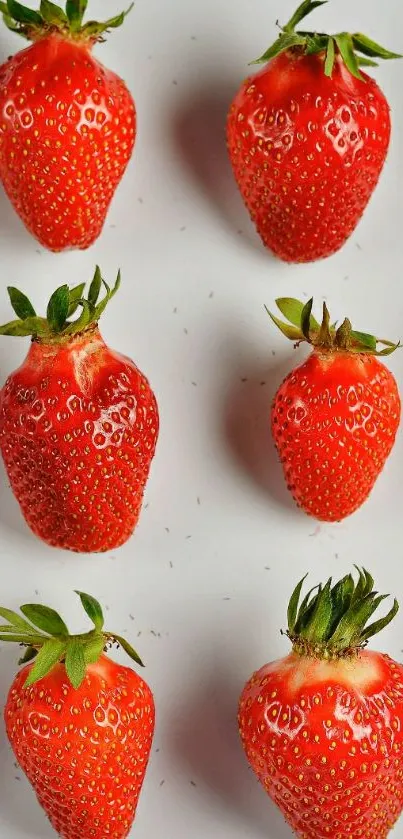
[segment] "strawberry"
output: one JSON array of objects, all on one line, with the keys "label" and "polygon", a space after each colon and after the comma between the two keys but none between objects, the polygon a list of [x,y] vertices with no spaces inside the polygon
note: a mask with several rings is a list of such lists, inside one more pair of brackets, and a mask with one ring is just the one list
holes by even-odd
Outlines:
[{"label": "strawberry", "polygon": [[87,249],[100,235],[111,200],[131,157],[136,135],[136,114],[132,96],[121,79],[98,62],[90,52],[107,30],[122,25],[126,12],[103,23],[93,21],[82,23],[88,0],[67,0],[65,12],[49,0],[41,0],[39,13],[12,0],[0,4],[6,26],[34,43],[7,60],[0,68],[0,176],[8,196],[28,230],[48,249],[58,252],[70,248]]},{"label": "strawberry", "polygon": [[327,0],[304,0],[274,44],[257,62],[265,65],[261,72],[247,79],[234,99],[229,112],[227,130],[228,149],[235,177],[244,200],[264,244],[283,260],[290,262],[309,262],[329,256],[341,248],[356,227],[375,188],[385,161],[390,141],[390,118],[387,100],[375,81],[360,70],[360,66],[375,66],[374,58],[390,59],[402,57],[385,49],[361,33],[351,34],[344,32],[333,36],[295,30],[299,23],[312,11]]},{"label": "strawberry", "polygon": [[[32,531],[50,545],[79,552],[97,552],[110,550],[123,544],[131,535],[139,518],[144,491],[157,441],[159,424],[157,403],[147,380],[131,360],[111,350],[104,342],[98,328],[99,316],[119,287],[120,275],[112,291],[102,278],[98,267],[87,296],[83,296],[85,283],[70,290],[66,285],[56,290],[49,301],[46,318],[39,318],[26,296],[14,288],[9,288],[10,300],[19,319],[0,328],[0,335],[33,336],[30,348],[23,365],[9,377],[0,395],[0,446],[11,486]],[[76,321],[70,319],[79,305],[83,311]],[[99,300],[102,282],[106,290],[105,296]]]},{"label": "strawberry", "polygon": [[360,571],[359,581],[356,585],[350,574],[332,586],[332,580],[308,593],[298,609],[303,580],[296,587],[288,608],[288,634],[293,650],[288,656],[265,666],[255,673],[242,692],[239,710],[239,729],[247,759],[267,793],[278,806],[295,833],[302,839],[344,839],[348,837],[384,839],[400,814],[403,806],[403,771],[401,760],[403,749],[403,666],[384,654],[364,650],[367,640],[389,623],[398,611],[397,600],[386,616],[368,626],[367,622],[383,598],[373,591],[373,580],[367,571]]},{"label": "strawberry", "polygon": [[[367,498],[393,447],[400,421],[401,405],[397,384],[392,374],[377,357],[388,355],[399,346],[365,333],[353,331],[349,320],[345,320],[338,329],[330,325],[328,309],[324,303],[322,325],[312,315],[312,299],[305,305],[291,298],[281,298],[275,302],[289,323],[279,320],[269,312],[270,316],[286,337],[297,342],[306,341],[314,347],[307,360],[288,375],[274,397],[271,420],[273,437],[282,463],[288,487],[298,505],[307,513],[320,520],[332,522],[342,520],[357,510]],[[378,349],[378,344],[384,345],[384,349]]]},{"label": "strawberry", "polygon": [[85,634],[71,636],[64,621],[53,609],[36,604],[20,607],[24,617],[0,607],[0,615],[8,623],[0,628],[0,640],[17,642],[26,646],[26,653],[20,663],[31,662],[18,673],[10,689],[4,713],[7,735],[16,758],[32,785],[40,803],[57,833],[65,839],[126,839],[133,822],[148,763],[154,731],[155,715],[153,695],[146,683],[130,668],[121,666],[102,653],[104,648],[114,642],[121,646],[137,664],[142,664],[137,654],[124,638],[105,631],[102,609],[93,597],[77,591],[94,628]]}]

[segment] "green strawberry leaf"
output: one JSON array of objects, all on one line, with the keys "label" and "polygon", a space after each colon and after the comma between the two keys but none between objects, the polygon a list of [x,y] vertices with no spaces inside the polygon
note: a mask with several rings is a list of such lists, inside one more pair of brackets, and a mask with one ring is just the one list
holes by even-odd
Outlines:
[{"label": "green strawberry leaf", "polygon": [[84,649],[84,654],[85,664],[88,665],[97,662],[104,651],[105,643],[103,636],[95,637],[90,641],[85,644]]},{"label": "green strawberry leaf", "polygon": [[288,32],[292,32],[299,23],[313,11],[318,7],[326,4],[328,0],[304,0],[297,9],[287,24],[283,27],[283,31]]},{"label": "green strawberry leaf", "polygon": [[377,342],[376,338],[372,335],[365,333],[360,332],[353,330],[350,337],[365,351],[365,349],[376,351],[377,346]]},{"label": "green strawberry leaf", "polygon": [[354,33],[352,36],[353,47],[371,58],[381,58],[385,60],[396,59],[402,58],[403,56],[400,54],[389,51],[362,33]]},{"label": "green strawberry leaf", "polygon": [[325,75],[330,78],[332,77],[334,67],[335,59],[335,42],[333,37],[329,37],[327,45],[326,53],[325,68]]},{"label": "green strawberry leaf", "polygon": [[30,317],[36,317],[36,313],[28,297],[16,288],[14,287],[8,287],[8,293],[12,307],[17,317],[23,320]]},{"label": "green strawberry leaf", "polygon": [[301,331],[302,330],[280,320],[273,314],[269,310],[265,305],[266,312],[269,316],[273,322],[288,339],[294,341],[301,341],[304,337]]},{"label": "green strawberry leaf", "polygon": [[68,318],[70,318],[76,311],[78,307],[84,291],[86,283],[82,283],[72,288],[69,292],[69,303]]},{"label": "green strawberry leaf", "polygon": [[392,607],[388,614],[385,617],[378,620],[369,625],[361,634],[362,641],[367,641],[371,637],[372,637],[379,632],[389,624],[394,618],[399,610],[399,602],[395,599]]},{"label": "green strawberry leaf", "polygon": [[76,31],[80,29],[85,12],[87,8],[88,0],[67,0],[66,5],[66,14],[71,25],[72,30]]},{"label": "green strawberry leaf", "polygon": [[[15,628],[23,629],[23,630],[31,633],[34,632],[33,628],[29,622],[27,621],[17,613],[3,607],[0,607],[0,617],[4,618],[11,625]],[[4,631],[4,628],[1,628],[0,631]]]},{"label": "green strawberry leaf", "polygon": [[80,591],[76,591],[76,593],[80,598],[83,607],[86,613],[98,631],[102,631],[104,624],[104,618],[101,606],[97,600],[92,596]]},{"label": "green strawberry leaf", "polygon": [[116,641],[129,656],[135,662],[142,667],[144,667],[143,663],[139,656],[132,646],[128,643],[126,639],[118,635],[114,634],[104,633],[105,637]]},{"label": "green strawberry leaf", "polygon": [[[281,313],[289,322],[300,329],[301,329],[301,324],[302,314],[304,310],[304,304],[298,300],[293,298],[278,298],[275,302]],[[321,327],[311,313],[310,320],[310,329],[313,331],[318,331]]]},{"label": "green strawberry leaf", "polygon": [[21,4],[15,0],[7,0],[7,9],[9,16],[19,23],[28,24],[33,24],[37,26],[42,26],[44,21],[41,15],[37,12]]},{"label": "green strawberry leaf", "polygon": [[101,272],[99,266],[96,266],[95,273],[89,289],[88,298],[88,302],[95,307],[97,303],[101,289],[102,283],[102,279]]},{"label": "green strawberry leaf", "polygon": [[58,24],[63,23],[68,24],[68,19],[66,13],[57,5],[49,0],[41,0],[40,7],[40,12],[45,22],[51,24]]},{"label": "green strawberry leaf", "polygon": [[65,661],[66,673],[72,685],[75,689],[79,688],[85,678],[86,668],[83,645],[80,639],[70,638],[67,647]]},{"label": "green strawberry leaf", "polygon": [[27,604],[22,606],[21,607],[21,611],[35,627],[53,636],[68,635],[69,633],[68,628],[58,613],[49,607],[38,604]]},{"label": "green strawberry leaf", "polygon": [[252,65],[257,64],[266,63],[281,53],[296,46],[304,46],[306,42],[305,38],[297,33],[289,33],[285,34],[281,34],[271,47],[259,58],[251,62]]},{"label": "green strawberry leaf", "polygon": [[84,26],[82,31],[84,36],[90,37],[92,35],[99,35],[110,29],[119,27],[123,24],[126,17],[134,7],[134,3],[131,3],[128,9],[124,11],[104,22],[90,21]]},{"label": "green strawberry leaf", "polygon": [[53,668],[64,656],[66,649],[66,642],[58,639],[49,639],[39,651],[36,657],[32,668],[25,683],[25,688],[42,679],[50,673]]},{"label": "green strawberry leaf", "polygon": [[291,597],[289,602],[287,615],[288,621],[288,629],[291,634],[294,631],[298,613],[298,608],[300,597],[301,591],[304,583],[308,575],[307,573],[300,581],[297,585]]},{"label": "green strawberry leaf", "polygon": [[368,58],[361,56],[357,56],[357,60],[359,67],[378,67],[380,64]]},{"label": "green strawberry leaf", "polygon": [[34,335],[41,335],[46,334],[48,326],[45,319],[38,317],[34,317],[21,320],[12,321],[0,327],[0,335],[16,337],[24,337]]},{"label": "green strawberry leaf", "polygon": [[47,319],[50,327],[55,333],[60,333],[67,319],[70,304],[69,293],[69,287],[65,285],[57,289],[51,296],[47,309]]},{"label": "green strawberry leaf", "polygon": [[356,54],[355,55],[353,40],[352,36],[349,33],[345,32],[344,33],[340,33],[334,36],[334,39],[344,62],[352,75],[359,80],[363,80],[363,77],[360,71]]},{"label": "green strawberry leaf", "polygon": [[77,305],[82,307],[82,312],[79,318],[63,330],[62,334],[65,335],[73,334],[77,334],[85,329],[93,319],[94,311],[93,307],[89,305],[86,300],[82,299],[78,303]]}]

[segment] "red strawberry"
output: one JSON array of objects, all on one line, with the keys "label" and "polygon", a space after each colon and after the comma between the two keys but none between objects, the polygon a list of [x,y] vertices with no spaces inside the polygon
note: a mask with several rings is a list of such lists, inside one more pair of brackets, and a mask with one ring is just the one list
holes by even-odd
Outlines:
[{"label": "red strawberry", "polygon": [[360,71],[360,66],[374,65],[373,57],[387,59],[401,57],[388,51],[360,33],[352,35],[344,33],[333,36],[294,30],[300,21],[323,2],[304,0],[271,48],[256,63],[265,63],[264,69],[243,84],[230,109],[227,132],[229,154],[238,186],[264,244],[283,260],[290,262],[310,262],[328,256],[342,247],[357,225],[378,181],[387,154],[390,137],[389,105],[375,81]]},{"label": "red strawberry", "polygon": [[372,577],[364,570],[356,586],[350,574],[332,587],[331,579],[324,587],[314,588],[298,607],[303,580],[297,587],[291,599],[288,612],[288,634],[293,647],[289,656],[265,666],[254,675],[245,688],[240,701],[239,726],[243,745],[250,764],[266,791],[279,807],[295,833],[302,839],[346,839],[351,838],[384,839],[402,811],[403,803],[403,667],[384,654],[363,649],[368,639],[391,621],[398,609],[397,600],[387,616],[366,627],[367,622],[383,598],[374,593]]},{"label": "red strawberry", "polygon": [[[305,306],[297,300],[282,298],[276,301],[281,312],[291,323],[284,323],[269,313],[271,318],[289,339],[298,342],[306,340],[312,345],[313,351],[306,361],[288,375],[275,396],[272,408],[272,433],[282,463],[287,484],[297,503],[307,513],[322,521],[339,521],[356,511],[367,498],[393,447],[400,421],[401,405],[397,384],[392,374],[377,357],[390,354],[397,346],[364,333],[353,331],[348,319],[337,329],[329,324],[329,314],[325,304],[322,326],[311,316],[312,300]],[[377,350],[378,343],[385,344],[385,349]]]},{"label": "red strawberry", "polygon": [[68,0],[65,12],[55,4],[42,0],[39,14],[12,0],[0,4],[7,26],[35,42],[31,46],[10,58],[0,69],[0,176],[8,196],[25,225],[43,245],[54,252],[70,248],[87,249],[100,235],[111,200],[129,162],[135,141],[136,125],[135,107],[130,93],[121,79],[101,65],[91,54],[91,49],[107,29],[121,25],[125,16],[124,12],[104,23],[91,22],[82,24],[88,0]]},{"label": "red strawberry", "polygon": [[[80,552],[106,551],[118,547],[130,537],[138,521],[145,487],[156,446],[159,424],[157,403],[147,380],[131,360],[111,350],[104,342],[98,329],[98,320],[108,301],[118,289],[120,277],[112,291],[102,279],[98,267],[87,298],[83,297],[85,283],[73,289],[63,286],[52,295],[45,318],[38,318],[29,300],[16,289],[9,288],[10,300],[19,319],[0,328],[2,335],[32,335],[32,343],[23,365],[9,377],[0,395],[0,445],[11,486],[27,522],[35,534],[51,545]],[[83,313],[74,323],[70,319],[79,304]],[[98,302],[102,281],[107,294]]]},{"label": "red strawberry", "polygon": [[65,839],[123,839],[130,833],[147,767],[153,738],[155,718],[153,694],[146,683],[131,669],[119,665],[101,653],[112,642],[119,643],[136,663],[142,665],[138,655],[125,640],[104,630],[102,610],[98,602],[88,595],[78,592],[85,610],[94,624],[94,629],[86,634],[71,636],[62,618],[51,609],[36,604],[20,607],[25,618],[1,607],[0,614],[8,625],[0,627],[0,640],[23,643],[28,650],[21,663],[35,659],[18,673],[11,687],[4,712],[7,734],[16,758],[34,788],[40,803],[58,834]]}]

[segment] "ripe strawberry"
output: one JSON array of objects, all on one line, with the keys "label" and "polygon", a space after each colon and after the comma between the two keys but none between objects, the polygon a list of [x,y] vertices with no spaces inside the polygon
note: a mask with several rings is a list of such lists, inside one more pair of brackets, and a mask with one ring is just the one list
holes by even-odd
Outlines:
[{"label": "ripe strawberry", "polygon": [[11,687],[4,712],[7,734],[16,758],[34,788],[40,803],[58,834],[65,839],[126,839],[133,822],[148,763],[154,731],[155,715],[153,695],[146,683],[131,669],[117,664],[102,653],[104,648],[114,642],[121,646],[137,664],[142,664],[137,654],[127,642],[119,636],[105,631],[102,610],[98,602],[88,595],[78,592],[84,608],[95,628],[86,634],[71,636],[62,618],[50,608],[35,604],[20,607],[25,618],[2,607],[0,613],[7,625],[0,627],[0,641],[17,641],[28,648],[22,662],[35,660],[19,672]]},{"label": "ripe strawberry", "polygon": [[[2,335],[32,335],[32,343],[23,365],[9,377],[0,395],[0,445],[11,486],[27,522],[35,534],[51,545],[80,552],[106,551],[121,545],[130,537],[138,521],[145,487],[156,446],[159,424],[157,403],[147,380],[131,360],[111,350],[102,339],[98,327],[99,317],[119,286],[120,274],[112,291],[102,279],[98,267],[87,297],[83,297],[85,283],[72,289],[62,285],[51,297],[45,318],[38,318],[29,300],[15,288],[8,288],[11,302],[19,319],[0,328]],[[75,321],[69,320],[80,304],[83,314]],[[99,303],[101,283],[105,286],[106,294]]]},{"label": "ripe strawberry", "polygon": [[[272,433],[282,463],[287,484],[297,503],[307,513],[322,521],[339,521],[356,511],[367,498],[393,447],[400,421],[401,405],[397,385],[393,375],[376,356],[388,355],[399,346],[364,333],[353,331],[348,319],[337,329],[329,324],[329,312],[325,304],[321,327],[311,314],[312,299],[306,305],[289,298],[282,298],[276,301],[281,312],[291,323],[285,323],[268,314],[288,339],[298,342],[307,340],[314,349],[305,362],[288,375],[275,396],[272,408]],[[377,350],[378,343],[385,345],[383,350]]]},{"label": "ripe strawberry", "polygon": [[397,600],[387,616],[366,627],[367,622],[383,598],[373,591],[373,580],[367,571],[360,572],[359,582],[355,585],[351,574],[332,587],[332,580],[310,591],[298,609],[303,579],[294,591],[288,610],[288,635],[292,643],[292,651],[287,657],[267,665],[254,674],[242,693],[239,711],[239,730],[249,763],[267,792],[279,807],[295,833],[302,839],[344,839],[348,837],[384,839],[400,814],[403,806],[403,771],[401,761],[403,750],[403,667],[384,654],[364,650],[367,640],[389,623],[398,610]]},{"label": "ripe strawberry", "polygon": [[390,141],[390,120],[387,100],[373,79],[360,71],[360,66],[376,66],[373,57],[388,59],[401,57],[386,50],[361,33],[329,35],[296,31],[296,26],[313,10],[327,1],[304,0],[274,44],[257,62],[266,65],[260,73],[246,80],[232,103],[228,118],[227,135],[229,154],[238,186],[264,244],[283,260],[290,262],[310,262],[328,256],[340,249],[356,227],[375,188],[385,161]]},{"label": "ripe strawberry", "polygon": [[54,252],[70,248],[87,249],[100,235],[111,200],[129,162],[135,141],[136,123],[135,107],[130,92],[119,77],[102,66],[91,54],[92,47],[107,30],[123,23],[125,12],[103,23],[93,22],[82,23],[88,0],[67,0],[66,12],[48,0],[41,0],[40,13],[27,8],[12,0],[0,4],[5,23],[12,29],[35,43],[10,58],[0,68],[0,176],[8,196],[25,225],[43,245]]}]

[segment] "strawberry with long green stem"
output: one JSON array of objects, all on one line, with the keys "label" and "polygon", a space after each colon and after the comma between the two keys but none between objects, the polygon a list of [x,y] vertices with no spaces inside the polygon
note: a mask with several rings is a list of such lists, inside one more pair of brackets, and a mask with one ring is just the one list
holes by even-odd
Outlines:
[{"label": "strawberry with long green stem", "polygon": [[82,635],[70,635],[65,622],[54,609],[36,604],[21,606],[21,615],[1,606],[0,617],[7,622],[0,627],[0,641],[20,643],[27,650],[20,663],[24,665],[15,678],[9,692],[4,713],[7,734],[16,758],[32,785],[41,804],[58,835],[64,839],[126,839],[133,822],[150,755],[155,723],[154,699],[150,688],[132,669],[116,663],[105,653],[112,643],[119,644],[137,665],[142,665],[139,656],[124,638],[105,630],[102,608],[92,596],[77,591],[94,628]]},{"label": "strawberry with long green stem", "polygon": [[11,302],[18,319],[0,327],[0,336],[31,336],[30,350],[21,367],[10,375],[0,394],[0,446],[10,483],[26,521],[35,534],[52,546],[85,553],[106,551],[121,545],[131,536],[139,518],[145,489],[158,437],[159,421],[156,399],[146,378],[129,358],[111,350],[100,336],[98,322],[106,306],[119,288],[120,274],[114,287],[110,288],[97,268],[86,296],[84,283],[72,288],[65,285],[57,289],[49,300],[46,317],[39,317],[27,297],[14,287],[8,289]]},{"label": "strawberry with long green stem", "polygon": [[287,485],[298,505],[307,513],[320,520],[331,522],[339,521],[355,512],[367,499],[393,448],[400,422],[401,402],[396,380],[380,359],[396,350],[399,345],[353,329],[348,318],[339,326],[331,324],[328,309],[324,303],[322,324],[312,314],[313,300],[306,304],[291,298],[279,298],[276,303],[286,322],[267,312],[285,337],[297,344],[307,342],[313,349],[308,359],[289,373],[274,397],[271,414],[272,435],[282,464]]},{"label": "strawberry with long green stem", "polygon": [[403,666],[385,654],[365,649],[367,642],[391,622],[398,610],[397,600],[384,618],[368,623],[385,596],[374,591],[374,582],[368,571],[362,570],[356,583],[350,574],[334,584],[330,578],[325,585],[316,586],[301,599],[304,578],[297,586],[289,602],[287,634],[293,650],[284,658],[264,666],[254,674],[242,693],[239,709],[239,729],[247,759],[267,793],[279,807],[296,835],[302,839],[346,839],[351,838],[384,839],[403,809]]},{"label": "strawberry with long green stem", "polygon": [[13,0],[5,0],[0,6],[5,24],[13,31],[34,43],[10,58],[0,67],[0,176],[7,194],[26,227],[44,246],[55,252],[71,248],[88,248],[100,235],[110,203],[131,157],[136,137],[136,112],[132,96],[121,78],[103,66],[92,54],[93,45],[103,40],[108,31],[123,24],[127,11],[102,22],[84,20],[88,0],[67,0],[65,9],[48,0],[41,0],[39,11],[33,10]]}]

